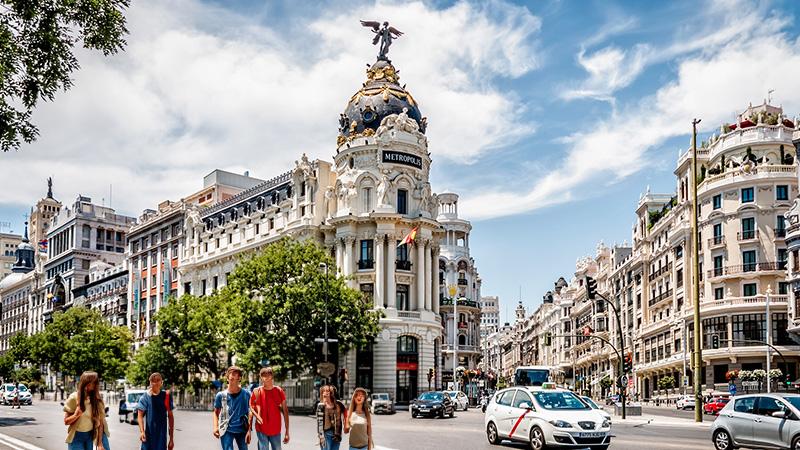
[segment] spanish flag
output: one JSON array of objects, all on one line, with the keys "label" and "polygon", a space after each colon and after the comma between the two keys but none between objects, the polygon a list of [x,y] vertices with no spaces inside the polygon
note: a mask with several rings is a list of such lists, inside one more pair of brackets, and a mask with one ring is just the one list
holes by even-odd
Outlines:
[{"label": "spanish flag", "polygon": [[398,245],[398,247],[403,246],[401,245],[409,244],[413,243],[416,237],[418,227],[419,226],[415,227],[402,239]]}]

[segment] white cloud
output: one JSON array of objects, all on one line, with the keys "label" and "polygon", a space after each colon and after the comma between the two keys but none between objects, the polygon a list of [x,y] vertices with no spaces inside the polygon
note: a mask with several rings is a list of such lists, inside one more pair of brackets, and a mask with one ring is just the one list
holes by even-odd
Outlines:
[{"label": "white cloud", "polygon": [[647,152],[661,145],[666,139],[691,133],[691,119],[702,118],[702,130],[717,130],[722,122],[730,119],[733,111],[741,111],[751,102],[760,103],[769,89],[775,88],[774,102],[782,105],[786,114],[792,116],[800,112],[800,92],[797,88],[796,75],[800,69],[800,41],[783,33],[768,35],[725,46],[712,56],[700,55],[679,61],[676,79],[658,89],[655,93],[621,109],[610,118],[568,138],[568,152],[561,165],[544,178],[523,180],[524,185],[516,187],[518,191],[471,192],[462,195],[462,211],[471,219],[484,219],[528,212],[552,205],[598,193],[598,185],[604,180],[618,180],[643,169],[649,164]]},{"label": "white cloud", "polygon": [[[99,202],[113,182],[114,206],[132,215],[167,198],[176,199],[199,188],[204,174],[218,167],[236,171],[250,170],[252,175],[264,178],[283,172],[302,152],[328,160],[334,152],[338,115],[365,78],[365,63],[374,61],[376,50],[371,44],[370,33],[359,25],[357,19],[391,17],[393,25],[407,33],[392,45],[390,56],[428,119],[431,150],[438,158],[470,163],[486,151],[531,133],[536,126],[521,119],[522,104],[511,94],[493,88],[491,81],[498,77],[518,77],[538,67],[536,40],[541,21],[527,10],[498,1],[482,7],[461,2],[440,11],[420,2],[401,5],[379,3],[358,7],[340,15],[323,14],[295,26],[261,24],[221,8],[191,0],[169,2],[135,1],[129,12],[130,43],[125,53],[108,58],[80,51],[81,70],[75,74],[75,87],[39,109],[35,118],[43,134],[38,142],[14,154],[2,155],[4,173],[26,173],[25,177],[0,179],[0,204],[30,204],[40,197],[45,177],[54,176],[57,197],[68,203],[80,192]],[[503,114],[510,120],[493,120]]]},{"label": "white cloud", "polygon": [[614,102],[613,93],[617,90],[625,87],[635,80],[645,67],[651,55],[651,48],[641,43],[630,50],[624,50],[611,46],[599,50],[588,56],[581,50],[578,55],[578,63],[589,73],[589,77],[578,89],[568,89],[562,93],[561,97],[567,100],[586,97]]}]

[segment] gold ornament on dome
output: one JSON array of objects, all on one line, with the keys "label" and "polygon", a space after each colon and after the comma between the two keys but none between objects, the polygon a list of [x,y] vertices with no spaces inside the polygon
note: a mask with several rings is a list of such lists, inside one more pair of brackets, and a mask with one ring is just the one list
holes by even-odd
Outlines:
[{"label": "gold ornament on dome", "polygon": [[390,66],[385,66],[383,67],[371,68],[367,70],[367,79],[374,81],[385,81],[393,83],[398,83],[399,77],[394,67]]},{"label": "gold ornament on dome", "polygon": [[388,85],[382,85],[384,86],[377,87],[363,88],[353,95],[350,100],[350,104],[356,104],[362,97],[369,96],[381,95],[384,102],[388,102],[390,95],[400,99],[405,99],[412,106],[416,106],[416,103],[411,94],[401,88]]},{"label": "gold ornament on dome", "polygon": [[353,128],[350,135],[346,136],[340,135],[337,136],[337,146],[340,146],[347,142],[350,142],[358,138],[370,137],[375,135],[375,130],[370,128],[366,128],[360,133],[355,133]]}]

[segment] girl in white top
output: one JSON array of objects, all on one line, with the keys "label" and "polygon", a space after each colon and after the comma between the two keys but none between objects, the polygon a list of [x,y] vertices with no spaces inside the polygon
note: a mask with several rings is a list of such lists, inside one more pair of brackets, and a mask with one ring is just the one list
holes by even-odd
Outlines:
[{"label": "girl in white top", "polygon": [[345,432],[349,434],[349,446],[350,450],[373,450],[371,418],[369,407],[366,402],[367,394],[366,390],[362,388],[356,388],[353,394],[345,421]]}]

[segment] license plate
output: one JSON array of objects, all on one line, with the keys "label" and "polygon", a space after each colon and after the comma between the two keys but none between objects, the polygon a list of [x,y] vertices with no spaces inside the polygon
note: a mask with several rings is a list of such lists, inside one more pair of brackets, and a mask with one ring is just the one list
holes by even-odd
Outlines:
[{"label": "license plate", "polygon": [[420,410],[418,411],[423,412],[428,412],[429,410],[424,408],[420,408]]},{"label": "license plate", "polygon": [[583,433],[579,433],[578,437],[585,438],[597,438],[604,437],[606,433],[600,432],[581,432]]}]

